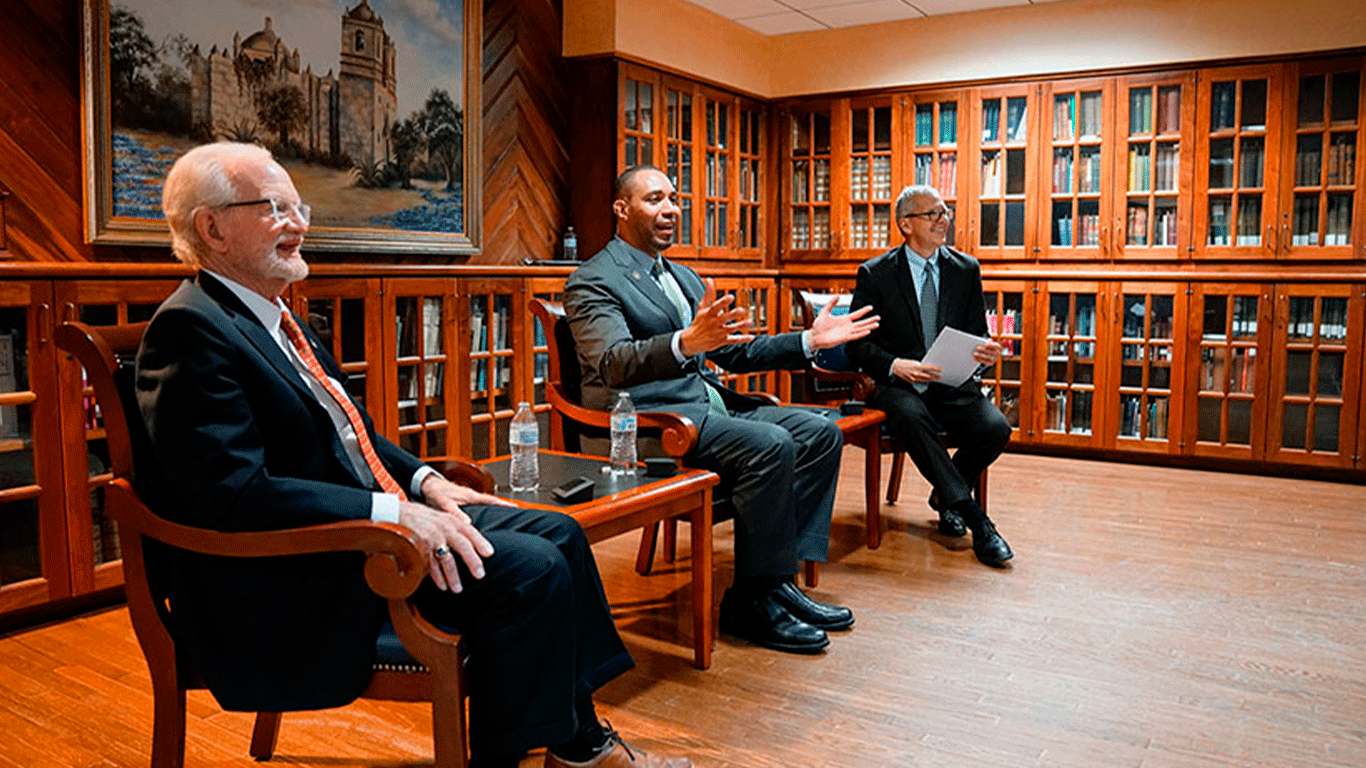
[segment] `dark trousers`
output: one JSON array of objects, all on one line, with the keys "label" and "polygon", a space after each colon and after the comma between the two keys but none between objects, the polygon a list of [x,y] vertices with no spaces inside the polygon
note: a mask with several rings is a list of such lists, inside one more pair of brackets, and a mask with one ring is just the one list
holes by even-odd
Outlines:
[{"label": "dark trousers", "polygon": [[799,408],[764,406],[751,411],[722,415],[708,414],[701,424],[698,445],[687,458],[688,464],[716,472],[722,479],[720,492],[728,492],[735,509],[735,553],[737,578],[789,577],[798,571],[798,560],[825,562],[828,558],[830,525],[842,446],[842,432],[830,419]]},{"label": "dark trousers", "polygon": [[[869,400],[869,405],[887,413],[888,432],[901,440],[918,470],[934,488],[942,505],[951,507],[969,498],[981,472],[1001,454],[1009,440],[1011,428],[1005,416],[976,390],[932,385],[922,394],[916,392],[908,386],[879,386]],[[959,446],[952,459],[937,436],[941,430],[951,435]]]},{"label": "dark trousers", "polygon": [[472,506],[464,509],[496,550],[485,562],[485,577],[475,580],[461,564],[462,593],[442,592],[428,580],[418,591],[418,607],[427,619],[462,632],[468,656],[467,677],[469,683],[471,751],[476,755],[505,754],[569,741],[579,729],[575,707],[601,685],[634,665],[615,628],[592,552],[580,526],[570,516],[551,511],[491,506]]}]

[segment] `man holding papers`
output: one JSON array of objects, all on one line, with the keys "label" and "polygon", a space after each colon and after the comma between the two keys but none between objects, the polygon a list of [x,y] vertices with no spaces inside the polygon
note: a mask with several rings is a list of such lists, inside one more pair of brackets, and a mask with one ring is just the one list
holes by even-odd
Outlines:
[{"label": "man holding papers", "polygon": [[[977,260],[945,244],[953,215],[934,186],[916,185],[904,188],[895,203],[896,222],[905,244],[860,265],[850,311],[870,305],[883,321],[867,338],[846,344],[850,359],[879,384],[868,404],[887,413],[887,429],[903,441],[913,462],[934,488],[929,504],[939,513],[939,531],[945,535],[960,536],[971,530],[976,558],[988,565],[1001,568],[1014,554],[969,491],[982,471],[1002,453],[1012,431],[1008,420],[982,393],[974,373],[976,366],[996,363],[1002,347],[988,337],[980,269]],[[960,446],[952,458],[937,437],[940,431],[949,432]]]}]

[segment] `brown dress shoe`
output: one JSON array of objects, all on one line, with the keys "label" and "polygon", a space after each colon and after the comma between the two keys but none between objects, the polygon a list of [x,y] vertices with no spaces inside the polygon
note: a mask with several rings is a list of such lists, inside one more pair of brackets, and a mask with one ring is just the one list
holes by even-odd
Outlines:
[{"label": "brown dress shoe", "polygon": [[614,730],[609,730],[607,741],[598,755],[589,761],[575,762],[564,760],[547,751],[545,761],[545,768],[693,768],[692,760],[686,757],[666,757],[651,755],[640,750],[629,747]]}]

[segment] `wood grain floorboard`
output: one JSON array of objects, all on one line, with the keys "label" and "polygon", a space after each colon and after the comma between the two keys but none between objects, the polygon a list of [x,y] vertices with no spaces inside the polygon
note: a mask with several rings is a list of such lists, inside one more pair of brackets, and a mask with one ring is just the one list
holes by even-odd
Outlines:
[{"label": "wood grain floorboard", "polygon": [[[686,528],[681,531],[680,559],[643,578],[633,573],[634,535],[595,546],[616,618],[638,666],[600,691],[599,710],[635,744],[648,750],[688,754],[706,768],[1225,768],[1360,768],[1366,765],[1366,507],[1361,486],[1009,454],[991,472],[991,514],[1018,555],[1010,568],[998,572],[976,563],[967,540],[948,540],[935,533],[924,481],[908,477],[898,504],[885,507],[887,533],[878,551],[863,547],[861,456],[851,449],[844,464],[832,533],[832,557],[814,594],[854,607],[859,621],[821,656],[805,657],[773,653],[722,635],[710,671],[693,670]],[[0,767],[139,768],[148,762],[151,720],[150,683],[124,609],[117,608],[0,636]],[[431,764],[431,722],[426,705],[362,701],[338,710],[286,714],[274,763],[297,768],[406,768]],[[206,692],[190,693],[186,766],[247,768],[251,715],[222,711]],[[730,525],[716,528],[717,582],[722,588],[732,577]]]}]

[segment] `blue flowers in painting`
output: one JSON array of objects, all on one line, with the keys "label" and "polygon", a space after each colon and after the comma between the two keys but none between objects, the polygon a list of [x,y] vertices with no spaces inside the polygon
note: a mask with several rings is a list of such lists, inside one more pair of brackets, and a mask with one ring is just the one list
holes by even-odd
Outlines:
[{"label": "blue flowers in painting", "polygon": [[452,233],[464,231],[463,212],[463,192],[459,190],[448,192],[436,192],[421,189],[420,193],[427,204],[418,207],[401,210],[389,215],[372,217],[371,222],[380,225],[406,231]]},{"label": "blue flowers in painting", "polygon": [[181,153],[179,149],[168,147],[149,147],[135,137],[115,131],[112,136],[112,169],[113,215],[117,217],[128,217],[148,219],[162,219],[161,202],[161,188],[168,170]]}]

